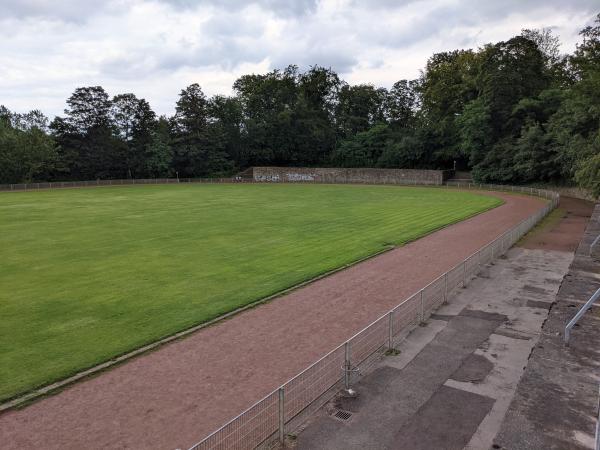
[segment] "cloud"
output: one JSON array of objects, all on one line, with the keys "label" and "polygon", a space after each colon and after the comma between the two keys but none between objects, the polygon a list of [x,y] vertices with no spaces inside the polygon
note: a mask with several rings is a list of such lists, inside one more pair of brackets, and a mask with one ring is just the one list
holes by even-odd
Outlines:
[{"label": "cloud", "polygon": [[100,13],[107,9],[112,9],[115,13],[118,9],[118,3],[108,0],[97,0],[92,4],[85,1],[71,0],[58,1],[40,0],[2,0],[2,12],[0,18],[6,19],[10,18],[23,19],[34,18],[56,20],[68,22],[83,22],[89,17]]},{"label": "cloud", "polygon": [[303,70],[314,64],[332,68],[350,83],[370,83],[388,87],[398,80],[416,78],[432,53],[460,48],[475,48],[486,43],[509,39],[523,28],[551,27],[561,37],[564,52],[572,50],[578,39],[578,31],[591,21],[596,12],[596,0],[547,1],[509,0],[502,2],[487,2],[479,0],[303,0],[295,1],[273,0],[107,0],[93,3],[73,0],[3,0],[0,15],[0,36],[3,42],[0,52],[0,102],[17,111],[40,108],[50,115],[61,114],[67,98],[77,86],[102,85],[113,95],[122,92],[133,92],[148,99],[158,113],[171,114],[179,91],[191,82],[198,82],[207,94],[229,94],[236,78],[245,73],[261,73],[295,63]]},{"label": "cloud", "polygon": [[288,17],[298,17],[315,11],[317,7],[317,0],[260,0],[252,2],[241,0],[158,0],[179,8],[194,9],[200,5],[217,7],[229,11],[238,11],[242,10],[250,4],[254,4],[267,11],[270,11],[279,16]]}]

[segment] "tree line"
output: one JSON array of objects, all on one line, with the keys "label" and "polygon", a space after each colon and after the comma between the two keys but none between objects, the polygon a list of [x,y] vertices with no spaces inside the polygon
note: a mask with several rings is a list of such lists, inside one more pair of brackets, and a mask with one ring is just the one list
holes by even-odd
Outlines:
[{"label": "tree line", "polygon": [[225,176],[255,165],[371,167],[398,168],[451,168],[470,169],[476,181],[508,183],[554,182],[575,183],[600,193],[600,13],[593,24],[580,31],[581,40],[572,54],[560,54],[560,41],[549,29],[525,30],[518,36],[474,50],[458,50],[433,54],[417,80],[399,80],[389,90],[369,84],[349,85],[331,69],[315,66],[304,72],[293,66],[263,74],[244,75],[233,83],[233,96],[206,96],[197,83],[181,90],[173,117],[157,116],[147,101],[129,93],[111,96],[100,86],[77,88],[68,99],[64,115],[50,121],[38,110],[20,115],[0,106],[0,183],[86,179]]}]

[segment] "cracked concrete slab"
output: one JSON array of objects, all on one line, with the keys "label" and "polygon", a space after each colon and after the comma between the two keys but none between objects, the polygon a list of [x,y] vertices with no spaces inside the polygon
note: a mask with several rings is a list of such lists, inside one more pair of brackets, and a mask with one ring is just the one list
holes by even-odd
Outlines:
[{"label": "cracked concrete slab", "polygon": [[[428,321],[426,327],[418,327],[398,345],[399,355],[385,357],[353,387],[360,393],[357,399],[339,398],[321,410],[304,426],[295,443],[298,448],[313,449],[413,449],[420,442],[418,436],[428,423],[425,448],[462,448],[477,449],[490,448],[509,406],[532,349],[538,341],[541,328],[557,290],[574,255],[565,252],[514,248],[508,252],[507,257],[485,268],[488,278],[474,278],[466,289],[459,289]],[[351,422],[344,423],[330,417],[329,412],[335,407],[354,412]],[[445,411],[445,420],[435,423],[436,411]],[[455,405],[468,405],[464,413]],[[448,446],[435,446],[444,441]]]},{"label": "cracked concrete slab", "polygon": [[[318,418],[307,426],[297,439],[297,448],[316,449],[386,449],[397,448],[395,442],[398,437],[389,430],[402,430],[405,424],[409,422],[441,387],[446,380],[461,366],[463,360],[483,343],[505,319],[503,315],[478,311],[469,311],[465,314],[453,317],[418,354],[402,370],[389,366],[386,362],[395,360],[394,356],[387,357],[380,366],[357,383],[356,388],[360,395],[356,398],[338,398],[335,403],[337,407],[355,413],[351,426],[339,422],[325,413],[321,413]],[[439,428],[439,433],[445,433],[445,428]]]},{"label": "cracked concrete slab", "polygon": [[483,381],[487,375],[491,372],[494,367],[493,362],[489,360],[484,356],[474,353],[466,357],[461,366],[451,375],[450,379],[456,381],[474,383],[479,383]]},{"label": "cracked concrete slab", "polygon": [[600,361],[600,308],[594,308],[588,311],[573,330],[570,344],[567,348],[563,342],[564,326],[599,286],[600,263],[589,257],[589,245],[600,232],[600,206],[597,206],[572,263],[556,296],[556,300],[543,327],[540,339],[533,350],[526,369],[499,432],[494,441],[497,449],[594,449],[594,436],[597,417],[598,392]]},{"label": "cracked concrete slab", "polygon": [[449,450],[460,450],[467,444],[483,419],[490,411],[494,403],[494,399],[452,387],[443,386],[432,395],[429,400],[406,424],[395,436],[392,448],[418,450],[442,449]]}]

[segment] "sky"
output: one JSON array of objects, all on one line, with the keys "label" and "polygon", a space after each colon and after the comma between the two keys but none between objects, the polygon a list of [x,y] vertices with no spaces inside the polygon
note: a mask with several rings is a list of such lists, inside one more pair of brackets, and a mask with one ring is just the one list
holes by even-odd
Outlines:
[{"label": "sky", "polygon": [[563,52],[571,52],[579,40],[578,33],[585,25],[591,24],[600,7],[598,0],[301,0],[293,1],[269,0],[0,0],[0,103],[17,112],[39,109],[50,117],[63,114],[66,100],[76,87],[102,85],[110,95],[131,92],[149,101],[156,113],[172,115],[179,92],[190,83],[199,83],[206,95],[231,94],[233,82],[242,74],[263,73],[294,63],[304,70],[313,65],[330,67],[350,84],[368,83],[389,88],[396,80],[416,78],[432,53],[460,48],[477,48],[486,43],[507,40],[525,28],[549,27],[561,38]]}]

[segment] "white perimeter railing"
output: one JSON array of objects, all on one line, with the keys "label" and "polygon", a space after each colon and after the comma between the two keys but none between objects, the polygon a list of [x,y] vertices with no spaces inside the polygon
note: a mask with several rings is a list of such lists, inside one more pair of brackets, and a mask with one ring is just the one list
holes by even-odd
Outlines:
[{"label": "white perimeter railing", "polygon": [[469,280],[479,272],[481,266],[490,263],[505,252],[543,218],[557,206],[561,196],[555,192],[524,187],[451,182],[447,186],[465,188],[510,191],[540,196],[549,200],[546,206],[482,248],[389,311],[281,386],[193,446],[189,450],[207,450],[220,449],[251,450],[273,439],[284,440],[287,425],[310,406],[317,407],[330,399],[338,388],[349,387],[348,371],[343,368],[359,368],[365,365],[367,359],[383,348],[394,346],[394,339],[405,335],[408,330],[426,320],[434,310],[448,300],[450,294],[458,288],[466,286]]},{"label": "white perimeter railing", "polygon": [[51,189],[74,188],[109,186],[136,185],[157,184],[194,183],[227,183],[248,181],[232,177],[226,178],[162,178],[140,179],[89,180],[85,181],[67,181],[45,182],[22,183],[10,184],[0,184],[0,192],[5,191],[26,191]]}]

